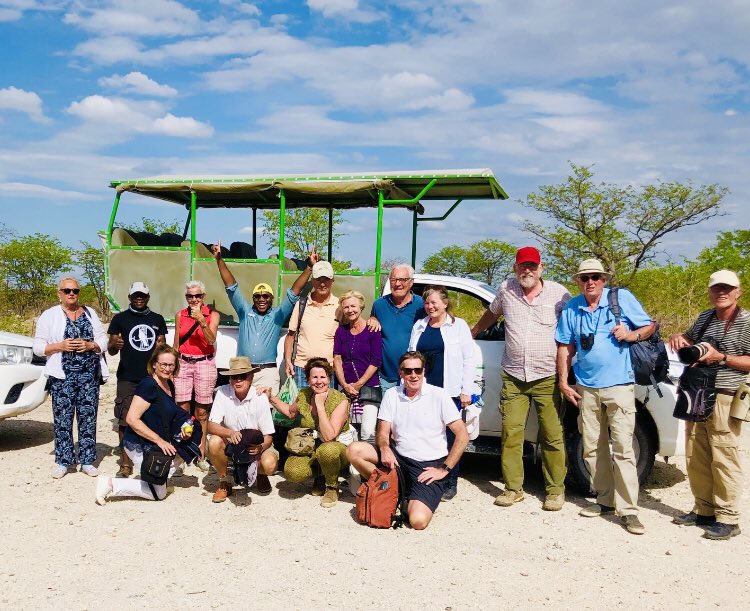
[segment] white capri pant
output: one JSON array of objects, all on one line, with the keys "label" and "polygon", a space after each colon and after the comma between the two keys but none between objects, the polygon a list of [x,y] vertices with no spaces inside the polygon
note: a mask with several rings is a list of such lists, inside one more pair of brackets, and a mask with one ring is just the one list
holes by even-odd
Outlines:
[{"label": "white capri pant", "polygon": [[379,405],[365,402],[363,405],[363,411],[361,420],[360,439],[363,441],[369,441],[374,442],[377,423],[377,416],[379,409]]},{"label": "white capri pant", "polygon": [[[148,483],[139,479],[117,478],[112,478],[112,492],[108,497],[138,497],[150,500],[163,500],[167,494],[167,488],[166,484],[160,485],[152,485],[158,497],[154,498]],[[143,459],[143,455],[140,451],[123,448],[133,463],[133,472],[139,476]],[[179,455],[175,455],[168,477],[172,476],[176,468],[184,463],[183,459]]]}]

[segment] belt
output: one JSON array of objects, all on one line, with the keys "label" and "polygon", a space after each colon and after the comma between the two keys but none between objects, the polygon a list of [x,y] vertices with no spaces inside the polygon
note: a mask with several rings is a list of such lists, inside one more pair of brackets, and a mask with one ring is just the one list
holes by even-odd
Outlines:
[{"label": "belt", "polygon": [[276,368],[277,367],[277,363],[273,362],[269,363],[253,364],[253,367],[260,369],[272,368]]},{"label": "belt", "polygon": [[721,389],[717,388],[718,389],[715,389],[717,394],[720,394],[734,397],[737,391],[733,390]]},{"label": "belt", "polygon": [[180,354],[180,358],[185,361],[191,363],[195,363],[200,362],[206,360],[210,360],[214,358],[214,354],[201,356],[202,357],[191,357],[186,355]]}]

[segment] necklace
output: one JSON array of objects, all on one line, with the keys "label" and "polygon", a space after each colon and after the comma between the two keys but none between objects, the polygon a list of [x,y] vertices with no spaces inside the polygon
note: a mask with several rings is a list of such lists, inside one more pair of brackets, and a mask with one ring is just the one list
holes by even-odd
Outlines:
[{"label": "necklace", "polygon": [[80,306],[77,305],[73,311],[61,305],[61,309],[62,308],[66,316],[74,322],[76,321],[79,315]]}]

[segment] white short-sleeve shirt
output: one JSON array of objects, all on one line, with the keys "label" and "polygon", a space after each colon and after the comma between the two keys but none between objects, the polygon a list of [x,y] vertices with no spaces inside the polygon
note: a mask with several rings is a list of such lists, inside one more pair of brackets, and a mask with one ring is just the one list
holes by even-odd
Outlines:
[{"label": "white short-sleeve shirt", "polygon": [[220,424],[235,431],[240,431],[244,429],[257,429],[264,435],[272,435],[275,430],[272,418],[270,402],[265,394],[258,395],[255,388],[251,386],[247,396],[241,402],[236,396],[230,385],[225,385],[218,388],[209,417],[209,421]]},{"label": "white short-sleeve shirt", "polygon": [[448,393],[443,389],[424,382],[420,392],[413,399],[407,398],[401,385],[389,389],[384,395],[377,418],[390,423],[394,450],[402,456],[419,461],[437,460],[448,455],[447,440],[445,429],[447,425],[460,419],[460,412]]}]

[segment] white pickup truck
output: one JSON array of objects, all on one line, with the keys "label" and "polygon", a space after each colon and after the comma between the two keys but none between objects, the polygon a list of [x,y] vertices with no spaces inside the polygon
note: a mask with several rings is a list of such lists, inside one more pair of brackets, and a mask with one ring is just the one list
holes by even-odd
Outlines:
[{"label": "white pickup truck", "polygon": [[42,375],[44,362],[33,355],[32,348],[33,340],[25,336],[6,332],[0,332],[0,402],[0,419],[17,416],[30,412],[44,402],[48,394],[45,389],[46,377]]}]

